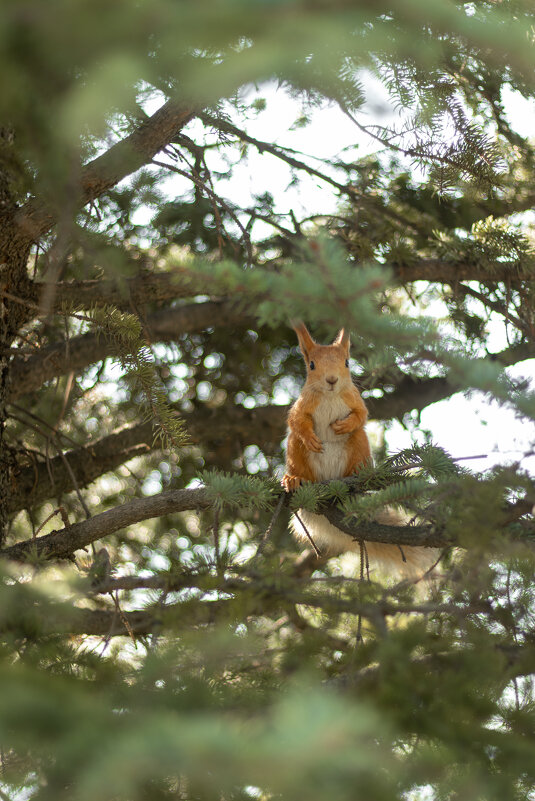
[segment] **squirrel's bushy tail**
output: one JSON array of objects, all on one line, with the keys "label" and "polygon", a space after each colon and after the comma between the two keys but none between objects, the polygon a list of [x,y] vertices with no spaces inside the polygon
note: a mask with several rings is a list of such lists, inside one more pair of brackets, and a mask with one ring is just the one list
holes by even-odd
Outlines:
[{"label": "squirrel's bushy tail", "polygon": [[[438,549],[418,546],[402,546],[366,541],[364,550],[371,576],[377,572],[385,572],[409,579],[418,579],[432,567],[439,555]],[[361,553],[361,545],[328,521],[326,517],[301,509],[298,511],[299,519],[292,515],[291,526],[296,537],[301,542],[310,546],[310,538],[322,554],[334,556],[346,552]],[[386,525],[407,525],[407,515],[401,510],[387,507],[374,518],[376,522]]]}]

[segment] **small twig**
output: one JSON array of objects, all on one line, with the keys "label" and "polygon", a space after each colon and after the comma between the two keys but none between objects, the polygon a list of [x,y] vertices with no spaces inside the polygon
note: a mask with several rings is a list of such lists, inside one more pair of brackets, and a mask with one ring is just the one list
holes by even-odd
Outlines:
[{"label": "small twig", "polygon": [[365,559],[366,577],[368,582],[370,582],[370,569],[369,556],[367,546],[365,541],[363,542]]},{"label": "small twig", "polygon": [[75,374],[72,370],[68,375],[65,389],[64,394],[62,408],[58,419],[53,429],[57,433],[59,427],[62,421],[66,411],[74,380]]},{"label": "small twig", "polygon": [[[364,564],[365,544],[362,539],[359,544],[360,546],[360,581],[363,582],[364,580]],[[357,619],[357,629],[356,640],[357,646],[362,640],[362,614],[359,612]]]},{"label": "small twig", "polygon": [[136,639],[132,629],[127,618],[126,617],[119,604],[118,591],[114,593],[110,593],[111,597],[114,602],[116,611],[118,614],[128,634],[134,643],[136,643]]},{"label": "small twig", "polygon": [[41,524],[32,534],[32,538],[35,539],[39,533],[50,519],[58,513],[61,517],[65,527],[69,526],[68,517],[66,520],[66,515],[64,507],[60,506],[53,510]]},{"label": "small twig", "polygon": [[391,591],[394,593],[403,588],[416,585],[430,576],[448,551],[448,549],[442,549],[437,559],[433,562],[431,566],[424,571],[421,575],[414,578],[410,578],[404,579],[393,586]]},{"label": "small twig", "polygon": [[58,454],[62,460],[68,473],[70,477],[79,500],[81,504],[87,519],[91,518],[91,513],[84,500],[79,487],[75,476],[66,456],[59,445],[55,444],[56,450]]},{"label": "small twig", "polygon": [[241,232],[244,245],[247,255],[248,266],[252,265],[254,261],[251,243],[247,232],[238,217],[229,205],[206,184],[196,173],[194,169],[190,168],[190,172],[187,171],[153,158],[151,163],[169,170],[185,177],[193,182],[198,187],[205,192],[209,199],[214,202],[219,202],[222,206],[232,218]]},{"label": "small twig", "polygon": [[218,573],[220,570],[220,553],[219,530],[219,513],[220,509],[218,505],[219,504],[215,504],[213,514],[213,524],[212,528],[214,541],[215,557],[216,566]]},{"label": "small twig", "polygon": [[317,557],[320,558],[322,554],[321,553],[315,543],[306,526],[301,518],[295,510],[294,514],[296,518],[302,527],[313,548],[315,552]]},{"label": "small twig", "polygon": [[263,536],[253,557],[255,559],[260,556],[271,534],[274,525],[279,515],[285,501],[285,495],[281,493],[280,497],[268,526]]},{"label": "small twig", "polygon": [[[37,317],[47,317],[49,313],[40,306],[32,301],[16,296],[4,290],[0,289],[0,295],[7,299],[38,311]],[[87,322],[94,323],[93,319],[85,315],[72,312],[62,312],[62,313],[79,320]]]},{"label": "small twig", "polygon": [[[75,440],[66,434],[60,431],[56,431],[53,426],[43,419],[16,403],[11,403],[10,406],[25,414],[50,430],[56,434],[56,436],[63,438],[72,444],[75,448],[79,448],[80,444]],[[45,439],[48,439],[47,435],[43,432],[40,432]],[[27,422],[26,425],[30,425]]]}]

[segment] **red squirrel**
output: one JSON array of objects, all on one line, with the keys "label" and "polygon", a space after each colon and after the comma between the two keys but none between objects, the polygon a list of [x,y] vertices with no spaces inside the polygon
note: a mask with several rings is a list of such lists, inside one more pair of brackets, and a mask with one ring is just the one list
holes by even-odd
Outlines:
[{"label": "red squirrel", "polygon": [[[304,482],[343,478],[359,472],[364,465],[372,463],[369,441],[364,428],[367,418],[367,410],[361,395],[352,381],[349,366],[350,337],[342,328],[331,345],[316,344],[303,322],[294,326],[307,369],[306,381],[299,397],[289,411],[286,471],[281,483],[287,491],[295,490]],[[328,555],[335,555],[346,551],[361,552],[361,545],[329,522],[324,516],[301,509],[291,522],[296,538],[305,543],[311,538],[318,549]],[[411,575],[430,566],[434,556],[431,549],[368,542],[364,545],[371,565],[377,563],[396,572]],[[405,522],[397,510],[386,509],[376,517],[377,522],[393,525]]]}]

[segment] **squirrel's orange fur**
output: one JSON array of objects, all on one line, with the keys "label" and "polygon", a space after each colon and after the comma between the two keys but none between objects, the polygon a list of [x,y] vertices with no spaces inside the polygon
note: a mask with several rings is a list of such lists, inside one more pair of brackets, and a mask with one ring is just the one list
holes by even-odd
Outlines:
[{"label": "squirrel's orange fur", "polygon": [[[370,446],[364,427],[367,417],[367,410],[358,390],[352,382],[348,363],[350,343],[348,334],[342,329],[332,344],[326,346],[315,343],[303,322],[294,326],[307,368],[306,382],[298,399],[289,411],[286,469],[282,482],[287,491],[295,490],[303,481],[320,481],[345,477],[356,473],[371,460]],[[331,555],[347,551],[361,552],[360,543],[335,527],[323,516],[299,509],[299,516],[291,522],[297,538],[307,543],[309,535],[318,548]],[[366,549],[370,562],[378,561],[382,566],[410,575],[429,566],[435,554],[429,549],[366,542]],[[399,513],[394,510],[385,510],[376,518],[380,522],[393,525],[402,523]]]}]

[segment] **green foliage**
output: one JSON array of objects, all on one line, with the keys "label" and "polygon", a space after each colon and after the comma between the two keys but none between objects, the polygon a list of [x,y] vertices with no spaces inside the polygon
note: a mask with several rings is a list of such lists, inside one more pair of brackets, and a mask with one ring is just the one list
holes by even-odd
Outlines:
[{"label": "green foliage", "polygon": [[416,472],[427,476],[438,481],[447,479],[460,473],[461,469],[444,449],[429,442],[422,446],[415,445],[410,448],[403,450],[388,457],[382,464],[378,466],[378,470],[391,468],[397,470]]},{"label": "green foliage", "polygon": [[376,514],[386,507],[398,505],[416,498],[422,500],[426,498],[430,485],[425,478],[407,478],[369,495],[358,498],[354,498],[346,502],[343,508],[347,518],[353,515],[367,519],[372,520]]},{"label": "green foliage", "polygon": [[511,277],[533,274],[534,262],[534,254],[533,247],[523,231],[517,226],[512,226],[507,218],[497,219],[490,216],[474,223],[471,228],[469,237],[462,237],[441,232],[437,234],[441,247],[441,252],[447,259],[454,260],[461,257],[488,270],[490,275],[505,264],[511,271]]},{"label": "green foliage", "polygon": [[[408,343],[429,344],[436,335],[430,322],[423,319],[411,320],[401,315],[383,315],[378,311],[375,295],[387,287],[388,271],[377,265],[359,265],[359,269],[351,268],[346,253],[334,239],[321,235],[305,244],[303,257],[278,266],[276,270],[259,266],[252,270],[235,263],[225,261],[214,263],[195,262],[190,268],[180,267],[175,280],[197,285],[201,276],[209,278],[213,293],[229,293],[246,309],[253,305],[260,325],[274,327],[301,318],[332,328],[345,325],[355,334],[357,347],[363,342],[373,341],[378,346],[394,348],[406,347]],[[171,253],[167,263],[171,271],[176,265],[176,260]]]},{"label": "green foliage", "polygon": [[247,475],[232,474],[221,471],[205,471],[200,473],[200,479],[206,487],[213,502],[217,507],[221,507],[223,504],[249,510],[262,510],[272,507],[276,483],[272,480],[267,481],[261,478]]},{"label": "green foliage", "polygon": [[160,441],[163,447],[180,446],[187,440],[184,424],[178,417],[176,410],[172,409],[167,400],[166,393],[156,370],[151,352],[145,340],[141,322],[138,317],[109,306],[93,307],[89,312],[89,318],[97,331],[113,342],[118,351],[118,355],[121,365],[126,372],[127,378],[133,385],[134,392],[139,391],[143,394],[147,419],[154,421],[156,425],[155,441]]}]

